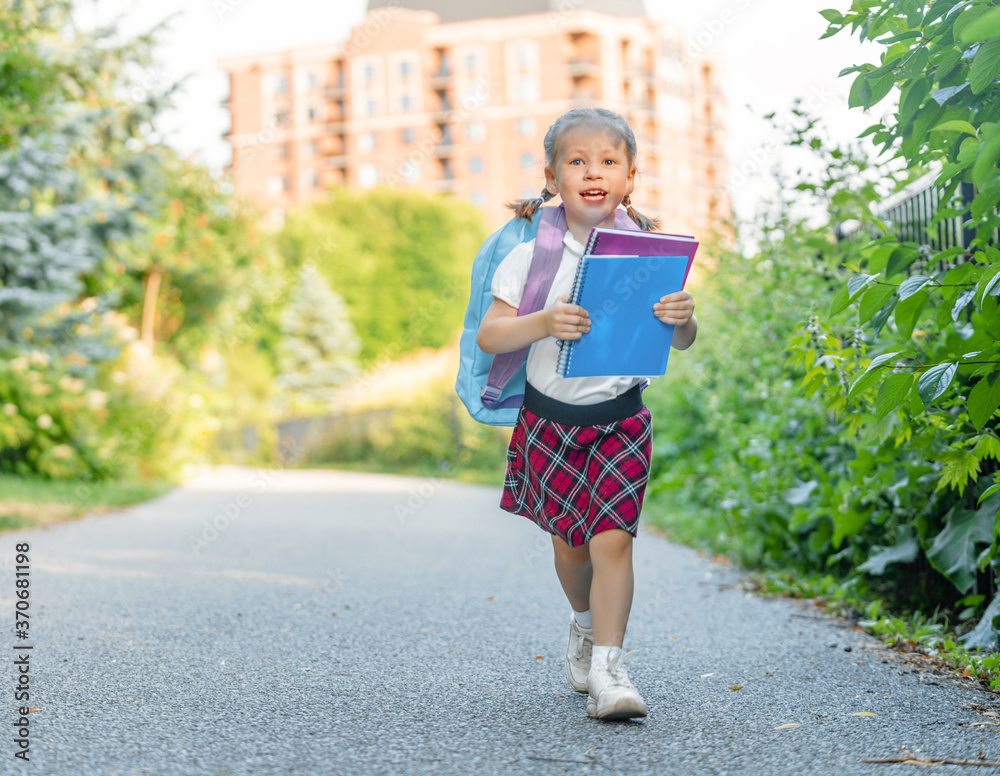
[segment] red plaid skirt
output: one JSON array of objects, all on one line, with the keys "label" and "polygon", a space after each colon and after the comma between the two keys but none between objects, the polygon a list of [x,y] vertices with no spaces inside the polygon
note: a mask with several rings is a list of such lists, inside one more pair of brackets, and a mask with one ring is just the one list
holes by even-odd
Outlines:
[{"label": "red plaid skirt", "polygon": [[530,518],[543,529],[562,538],[569,546],[578,547],[588,542],[596,533],[613,528],[625,529],[635,538],[651,462],[652,432],[651,416],[647,407],[623,420],[603,425],[581,426],[565,425],[547,420],[522,407],[513,432],[507,455],[507,465],[501,509]]}]

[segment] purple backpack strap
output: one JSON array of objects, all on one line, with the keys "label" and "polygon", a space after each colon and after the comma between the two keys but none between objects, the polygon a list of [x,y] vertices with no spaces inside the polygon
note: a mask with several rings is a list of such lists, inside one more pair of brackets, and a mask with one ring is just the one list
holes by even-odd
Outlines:
[{"label": "purple backpack strap", "polygon": [[[543,308],[562,259],[564,236],[567,228],[564,206],[541,208],[538,212],[541,217],[531,262],[521,302],[518,308],[518,316],[534,313]],[[489,409],[500,409],[520,406],[523,402],[523,394],[511,396],[501,401],[499,396],[526,358],[530,345],[517,351],[495,355],[481,397],[483,406]],[[638,225],[621,210],[616,210],[615,228],[638,230]]]}]

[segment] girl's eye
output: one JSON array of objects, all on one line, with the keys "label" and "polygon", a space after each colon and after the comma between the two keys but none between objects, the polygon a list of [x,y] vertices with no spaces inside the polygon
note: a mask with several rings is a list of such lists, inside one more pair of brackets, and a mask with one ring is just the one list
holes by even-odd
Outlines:
[{"label": "girl's eye", "polygon": [[583,163],[582,160],[578,159],[575,159],[571,161],[570,164],[574,165],[578,163],[578,162],[582,164]]}]

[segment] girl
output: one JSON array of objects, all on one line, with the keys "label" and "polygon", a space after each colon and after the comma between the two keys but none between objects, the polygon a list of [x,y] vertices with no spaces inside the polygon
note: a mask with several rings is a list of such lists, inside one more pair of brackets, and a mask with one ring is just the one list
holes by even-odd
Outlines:
[{"label": "girl", "polygon": [[[517,216],[531,219],[541,205],[557,194],[562,198],[567,223],[562,260],[543,310],[517,317],[535,240],[517,246],[496,269],[491,288],[494,299],[479,328],[477,342],[485,353],[513,352],[529,345],[525,397],[511,439],[501,508],[528,517],[553,536],[556,573],[573,610],[565,673],[574,690],[588,693],[588,716],[609,719],[647,716],[648,708],[628,677],[622,646],[633,595],[632,543],[637,530],[651,459],[651,417],[641,398],[640,377],[558,377],[559,341],[584,337],[591,327],[587,310],[567,303],[578,261],[592,227],[612,227],[619,202],[642,230],[658,229],[658,222],[636,212],[629,203],[636,173],[636,141],[624,118],[605,109],[585,108],[568,111],[550,127],[544,139],[546,185],[539,197],[510,204]],[[675,325],[672,347],[686,350],[694,341],[697,329],[692,294],[683,291],[662,297],[652,310],[664,323]]]}]

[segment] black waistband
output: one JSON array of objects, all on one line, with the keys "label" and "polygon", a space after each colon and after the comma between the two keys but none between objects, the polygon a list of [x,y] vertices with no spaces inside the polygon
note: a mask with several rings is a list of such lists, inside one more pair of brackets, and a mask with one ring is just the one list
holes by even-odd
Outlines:
[{"label": "black waistband", "polygon": [[603,425],[623,420],[636,414],[644,408],[640,383],[614,399],[589,405],[567,404],[541,393],[528,382],[525,387],[523,406],[533,413],[552,422],[568,425],[582,426],[587,425]]}]

